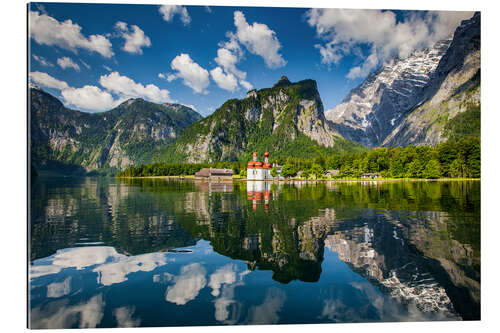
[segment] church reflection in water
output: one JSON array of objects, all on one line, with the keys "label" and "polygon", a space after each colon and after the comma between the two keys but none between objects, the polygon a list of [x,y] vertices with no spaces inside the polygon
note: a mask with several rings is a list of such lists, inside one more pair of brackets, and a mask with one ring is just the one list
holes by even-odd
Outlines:
[{"label": "church reflection in water", "polygon": [[266,211],[267,212],[269,208],[269,203],[272,198],[271,186],[274,182],[266,181],[247,181],[247,199],[252,201],[252,207],[255,212],[259,203],[263,203]]}]

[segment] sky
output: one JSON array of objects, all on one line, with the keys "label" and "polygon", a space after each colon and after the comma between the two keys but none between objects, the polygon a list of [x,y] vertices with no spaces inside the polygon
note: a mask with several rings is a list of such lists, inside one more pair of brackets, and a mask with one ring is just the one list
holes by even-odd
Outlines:
[{"label": "sky", "polygon": [[270,87],[284,74],[293,82],[308,79],[316,79],[325,110],[333,108],[370,73],[395,56],[404,57],[451,35],[462,20],[470,18],[473,12],[431,11],[400,11],[382,10],[205,6],[59,3],[30,3],[28,16],[29,76],[30,81],[57,97],[69,108],[89,112],[99,112],[109,110],[130,98],[142,98],[155,103],[178,103],[190,106],[204,116],[211,114],[227,100],[233,98],[243,98],[248,90]]}]

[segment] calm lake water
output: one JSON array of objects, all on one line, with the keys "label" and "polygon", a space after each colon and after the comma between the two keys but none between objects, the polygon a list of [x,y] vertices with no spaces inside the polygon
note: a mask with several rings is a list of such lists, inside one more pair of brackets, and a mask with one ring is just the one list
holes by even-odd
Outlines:
[{"label": "calm lake water", "polygon": [[29,292],[30,324],[33,328],[106,327],[302,323],[456,320],[480,320],[480,181],[428,182],[289,183],[285,184],[257,182],[209,183],[191,181],[139,180],[120,180],[97,178],[39,178],[33,185],[31,193]]}]

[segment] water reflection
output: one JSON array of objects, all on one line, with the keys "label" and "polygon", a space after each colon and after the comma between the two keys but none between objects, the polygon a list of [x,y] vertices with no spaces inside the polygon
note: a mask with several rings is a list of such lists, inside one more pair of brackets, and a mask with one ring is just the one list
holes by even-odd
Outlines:
[{"label": "water reflection", "polygon": [[91,297],[88,301],[81,302],[75,305],[68,305],[68,300],[62,300],[50,303],[49,307],[43,308],[36,307],[31,309],[30,318],[31,328],[37,329],[46,328],[54,329],[75,327],[82,328],[96,328],[102,319],[105,304],[103,301],[102,294]]},{"label": "water reflection", "polygon": [[249,181],[247,184],[247,199],[252,201],[252,207],[254,211],[257,211],[257,202],[263,201],[266,212],[268,211],[269,207],[269,202],[271,199],[272,192],[271,191],[271,186],[272,182],[266,181]]},{"label": "water reflection", "polygon": [[200,263],[194,263],[181,267],[181,274],[173,278],[173,285],[169,286],[166,293],[166,301],[179,305],[183,305],[196,298],[201,289],[205,288],[206,282],[206,271]]},{"label": "water reflection", "polygon": [[[30,290],[31,320],[32,327],[116,327],[184,325],[341,322],[480,319],[480,243],[479,182],[311,183],[234,182],[230,183],[182,182],[155,180],[110,181],[86,178],[72,183],[49,180],[36,185],[37,200],[32,201]],[[93,317],[87,314],[87,308],[97,311]]]}]

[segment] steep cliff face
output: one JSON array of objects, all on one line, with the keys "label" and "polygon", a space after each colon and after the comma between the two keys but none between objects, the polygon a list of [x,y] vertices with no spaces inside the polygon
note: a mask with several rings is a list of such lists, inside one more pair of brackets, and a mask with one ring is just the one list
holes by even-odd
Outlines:
[{"label": "steep cliff face", "polygon": [[[480,132],[480,14],[476,13],[470,20],[463,21],[456,31],[452,42],[447,52],[441,60],[432,78],[423,91],[422,103],[414,108],[383,142],[384,146],[392,146],[414,144],[436,145],[449,139],[456,139],[466,136],[479,136]],[[469,125],[464,128],[463,121]]]},{"label": "steep cliff face", "polygon": [[424,50],[417,51],[406,59],[394,59],[378,70],[370,74],[362,84],[351,91],[340,105],[326,112],[326,117],[335,123],[335,128],[346,138],[372,147],[380,145],[388,134],[403,120],[406,113],[420,101],[422,91],[426,84],[431,80],[433,72],[437,67],[441,59],[449,47],[451,40],[444,40],[437,43],[432,47]]},{"label": "steep cliff face", "polygon": [[[332,150],[349,149],[349,144],[333,128],[332,124],[325,119],[323,107],[317,88],[316,81],[308,80],[292,83],[286,77],[282,77],[272,88],[249,91],[245,98],[240,100],[235,99],[229,100],[211,115],[188,128],[178,139],[175,145],[165,152],[162,156],[163,160],[198,162],[226,160],[237,160],[248,156],[254,151],[262,152],[267,151],[284,153],[292,155],[305,154],[307,149],[321,147]],[[354,149],[360,146],[349,143]]]},{"label": "steep cliff face", "polygon": [[[465,20],[456,30],[452,39],[437,42],[433,47],[417,52],[404,59],[395,59],[369,75],[363,83],[351,91],[340,105],[326,112],[326,117],[335,123],[335,129],[346,138],[370,147],[383,146],[435,145],[447,140],[470,136],[479,136],[480,82],[480,13],[476,13],[470,20]],[[470,125],[464,126],[464,119]]]},{"label": "steep cliff face", "polygon": [[148,102],[141,99],[130,99],[111,111],[93,114],[72,110],[64,107],[60,100],[33,86],[30,89],[30,141],[32,162],[40,169],[49,169],[54,167],[83,172],[105,168],[123,169],[129,166],[150,161],[151,157],[158,148],[173,141],[188,126],[201,119],[200,115],[188,107],[176,104],[168,104],[160,105]]}]

